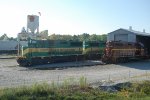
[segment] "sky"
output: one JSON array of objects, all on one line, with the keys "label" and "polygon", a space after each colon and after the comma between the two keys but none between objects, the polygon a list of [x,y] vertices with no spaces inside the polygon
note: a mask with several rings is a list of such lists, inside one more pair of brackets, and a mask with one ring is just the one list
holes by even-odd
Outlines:
[{"label": "sky", "polygon": [[40,22],[39,27],[39,31],[48,30],[49,34],[50,35],[54,33],[57,34],[63,34],[76,35],[84,33],[101,35],[99,34],[106,34],[117,29],[122,28],[128,29],[131,25],[133,30],[139,31],[143,31],[144,28],[147,33],[150,33],[150,0],[0,0],[0,36],[4,34],[5,33],[10,37],[17,37],[17,33],[21,32],[22,27],[26,28],[27,24],[27,15],[38,15],[38,12],[42,13],[39,19]]}]

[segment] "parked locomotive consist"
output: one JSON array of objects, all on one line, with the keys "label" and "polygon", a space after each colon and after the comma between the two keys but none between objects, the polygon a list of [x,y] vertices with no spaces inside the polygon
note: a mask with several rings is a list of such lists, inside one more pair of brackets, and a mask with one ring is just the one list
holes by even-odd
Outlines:
[{"label": "parked locomotive consist", "polygon": [[29,39],[28,42],[28,46],[24,47],[23,46],[20,50],[20,54],[17,58],[17,61],[19,65],[24,66],[28,66],[42,64],[54,63],[58,62],[75,61],[91,59],[100,59],[100,58],[103,53],[103,49],[105,45],[105,43],[103,42],[87,41],[89,42],[74,41],[58,40],[37,40]]},{"label": "parked locomotive consist", "polygon": [[147,47],[146,49],[142,43],[139,43],[127,42],[119,41],[111,41],[106,43],[106,48],[104,50],[104,54],[102,58],[102,61],[106,63],[116,63],[123,62],[127,62],[132,59],[139,59],[148,58],[148,54]]}]

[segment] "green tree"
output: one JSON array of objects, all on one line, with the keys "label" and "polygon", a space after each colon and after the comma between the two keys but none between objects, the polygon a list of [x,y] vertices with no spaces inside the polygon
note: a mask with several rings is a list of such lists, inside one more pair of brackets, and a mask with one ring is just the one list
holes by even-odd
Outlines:
[{"label": "green tree", "polygon": [[9,41],[9,38],[5,32],[0,38],[0,40],[8,39]]},{"label": "green tree", "polygon": [[54,40],[73,40],[71,35],[63,35],[57,34],[53,34],[49,36],[49,39]]},{"label": "green tree", "polygon": [[90,37],[91,36],[87,33],[82,33],[84,34],[79,35],[79,40],[82,41],[88,41]]},{"label": "green tree", "polygon": [[107,35],[106,34],[102,34],[104,35],[101,35],[101,41],[105,41],[106,43],[107,39]]},{"label": "green tree", "polygon": [[98,41],[98,35],[94,34],[92,34],[91,36],[90,34],[89,40],[92,41]]},{"label": "green tree", "polygon": [[77,41],[79,41],[79,36],[75,35],[73,35],[72,40]]},{"label": "green tree", "polygon": [[55,33],[51,35],[50,34],[49,39],[54,40],[68,40],[81,41],[102,41],[106,42],[107,40],[107,35],[106,34],[100,35],[98,35],[94,34],[90,35],[86,33],[84,33],[80,35],[72,35],[74,36],[70,35],[65,35],[55,34]]}]

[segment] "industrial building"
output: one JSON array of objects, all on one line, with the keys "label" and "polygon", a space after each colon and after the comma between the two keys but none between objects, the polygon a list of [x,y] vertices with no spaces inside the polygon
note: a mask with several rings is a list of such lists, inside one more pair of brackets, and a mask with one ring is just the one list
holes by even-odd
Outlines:
[{"label": "industrial building", "polygon": [[39,31],[39,16],[35,15],[28,15],[27,18],[27,28],[26,30],[24,26],[19,34],[18,32],[17,40],[11,40],[11,41],[7,38],[9,37],[4,37],[4,39],[2,40],[0,40],[0,54],[5,53],[13,53],[11,54],[15,53],[16,54],[18,49],[22,47],[23,46],[27,46],[28,44],[28,38],[40,40],[49,38],[48,37],[48,30],[44,30],[40,32]]},{"label": "industrial building", "polygon": [[[39,40],[46,39],[48,38],[48,30],[44,30],[40,32],[39,31],[39,16],[35,15],[28,15],[27,18],[27,28],[26,30],[24,26],[19,34],[18,32],[18,34],[17,39],[18,37],[19,42],[22,41],[27,41],[28,38]],[[24,44],[23,46],[25,46]]]},{"label": "industrial building", "polygon": [[145,48],[149,49],[148,50],[150,54],[150,43],[149,45],[150,41],[150,33],[146,33],[144,29],[143,32],[136,31],[131,28],[133,27],[129,27],[129,29],[125,29],[121,28],[109,33],[108,33],[107,37],[107,41],[118,41],[133,42],[138,42],[142,43],[145,47]]},{"label": "industrial building", "polygon": [[5,53],[9,53],[10,55],[10,53],[14,54],[15,53],[16,54],[17,53],[18,43],[17,41],[5,41],[1,40],[0,43],[0,54]]}]

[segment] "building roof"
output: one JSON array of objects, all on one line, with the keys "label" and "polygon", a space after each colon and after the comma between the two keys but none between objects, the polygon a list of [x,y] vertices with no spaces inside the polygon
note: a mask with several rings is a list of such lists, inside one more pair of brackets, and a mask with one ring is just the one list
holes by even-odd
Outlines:
[{"label": "building roof", "polygon": [[[150,38],[150,33],[143,32],[132,30],[134,29],[127,29],[121,28],[117,30],[124,30],[132,33],[136,35],[145,36],[149,36]],[[116,29],[115,31],[117,31]],[[111,31],[110,33],[112,33]],[[114,32],[114,31],[113,30],[113,32]],[[109,33],[108,32],[108,34],[109,34]]]},{"label": "building roof", "polygon": [[133,33],[134,34],[144,36],[150,36],[150,33],[147,33],[143,31],[144,32],[137,31],[130,29],[126,29],[120,28],[122,29]]}]

